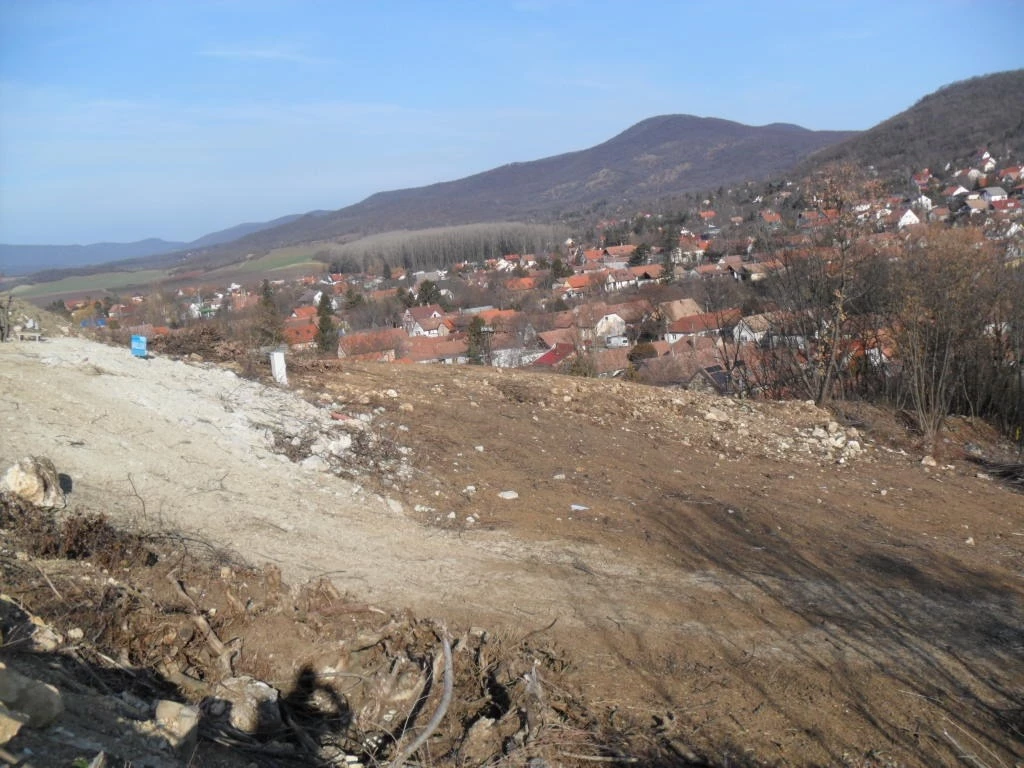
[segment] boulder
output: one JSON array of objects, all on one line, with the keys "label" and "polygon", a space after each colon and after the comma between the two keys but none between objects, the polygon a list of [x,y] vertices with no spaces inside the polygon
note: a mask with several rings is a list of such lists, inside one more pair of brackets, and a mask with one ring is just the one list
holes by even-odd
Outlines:
[{"label": "boulder", "polygon": [[54,686],[36,681],[8,668],[4,663],[0,662],[0,702],[12,712],[21,714],[27,717],[27,724],[33,728],[44,728],[56,720],[64,712],[64,706],[59,692]]},{"label": "boulder", "polygon": [[38,507],[46,509],[60,509],[66,505],[66,499],[60,484],[60,480],[53,462],[45,457],[27,456],[8,468],[0,482],[0,491],[6,492]]},{"label": "boulder", "polygon": [[227,679],[216,685],[213,698],[204,702],[204,709],[215,717],[227,715],[232,726],[247,733],[266,733],[275,732],[282,727],[282,718],[279,706],[279,691],[268,684],[248,676],[241,676]]}]

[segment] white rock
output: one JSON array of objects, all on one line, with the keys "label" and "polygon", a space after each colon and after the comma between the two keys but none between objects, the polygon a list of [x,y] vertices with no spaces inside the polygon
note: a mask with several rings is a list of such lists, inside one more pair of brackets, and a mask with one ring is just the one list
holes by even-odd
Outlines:
[{"label": "white rock", "polygon": [[519,495],[516,491],[510,490],[499,492],[498,497],[505,500],[515,500],[519,498]]},{"label": "white rock", "polygon": [[351,448],[352,442],[352,438],[348,435],[342,435],[328,444],[328,449],[330,453],[336,456],[341,456]]},{"label": "white rock", "polygon": [[330,465],[322,456],[312,455],[301,461],[300,466],[305,470],[315,472],[326,472],[330,469]]},{"label": "white rock", "polygon": [[52,461],[46,457],[29,456],[22,459],[8,469],[0,482],[0,491],[5,491],[41,508],[56,509],[63,508],[66,504],[66,498],[61,488],[58,474]]},{"label": "white rock", "polygon": [[922,458],[920,463],[925,466],[929,467],[933,467],[937,466],[937,462],[935,458],[930,455],[927,455]]},{"label": "white rock", "polygon": [[160,730],[172,748],[176,750],[183,756],[191,757],[198,739],[198,729],[200,714],[198,707],[168,700],[160,700],[156,706],[155,717]]},{"label": "white rock", "polygon": [[248,733],[254,733],[258,730],[273,731],[282,726],[278,701],[280,692],[266,683],[247,676],[226,679],[214,687],[214,699],[229,703],[230,721],[233,726]]}]

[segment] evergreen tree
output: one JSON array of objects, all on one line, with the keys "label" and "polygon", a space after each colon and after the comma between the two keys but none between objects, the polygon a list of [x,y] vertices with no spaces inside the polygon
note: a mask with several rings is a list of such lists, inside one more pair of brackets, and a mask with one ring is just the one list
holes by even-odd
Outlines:
[{"label": "evergreen tree", "polygon": [[321,352],[328,352],[337,349],[337,332],[334,320],[330,297],[326,291],[322,291],[317,308],[318,324],[318,331],[316,337],[317,346]]},{"label": "evergreen tree", "polygon": [[283,319],[277,310],[274,300],[273,291],[267,279],[262,283],[254,327],[255,338],[258,346],[266,346],[277,345],[283,341],[283,332],[284,324]]},{"label": "evergreen tree", "polygon": [[474,316],[467,329],[467,356],[470,364],[474,364],[479,365],[484,363],[484,359],[487,352],[487,342],[484,321],[478,316]]}]

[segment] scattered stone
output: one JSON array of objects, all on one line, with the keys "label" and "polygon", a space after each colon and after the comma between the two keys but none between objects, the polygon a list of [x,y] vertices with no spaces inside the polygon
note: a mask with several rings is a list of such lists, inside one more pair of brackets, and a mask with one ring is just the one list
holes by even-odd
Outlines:
[{"label": "scattered stone", "polygon": [[198,740],[198,728],[200,716],[200,712],[198,707],[168,700],[160,700],[156,706],[155,717],[158,727],[172,748],[182,756],[191,756]]},{"label": "scattered stone", "polygon": [[331,454],[339,457],[345,454],[352,446],[352,438],[348,435],[342,435],[328,444],[328,449]]},{"label": "scattered stone", "polygon": [[412,403],[405,402],[399,405],[399,411],[408,413],[414,411],[414,407]]},{"label": "scattered stone", "polygon": [[930,455],[927,455],[922,458],[920,463],[927,467],[936,467],[937,463],[936,459]]},{"label": "scattered stone", "polygon": [[218,711],[222,714],[226,713],[232,726],[247,733],[273,732],[282,727],[282,719],[278,703],[279,691],[266,683],[247,676],[241,676],[227,679],[215,686],[213,698],[206,701],[204,705],[210,706],[209,712]]},{"label": "scattered stone", "polygon": [[498,497],[504,500],[515,500],[519,498],[519,495],[516,491],[510,490],[499,492]]},{"label": "scattered stone", "polygon": [[391,399],[397,399],[398,395],[397,391],[393,389],[389,389],[385,391],[385,396]]},{"label": "scattered stone", "polygon": [[483,445],[478,445],[476,446],[475,447],[475,451],[483,453],[485,449]]},{"label": "scattered stone", "polygon": [[20,712],[12,711],[2,704],[0,704],[0,746],[5,745],[18,734],[22,726],[27,724],[29,720],[28,716]]},{"label": "scattered stone", "polygon": [[723,423],[728,421],[729,419],[728,415],[720,409],[716,408],[711,408],[704,415],[705,419],[709,421]]},{"label": "scattered stone", "polygon": [[46,509],[60,509],[66,507],[66,498],[61,488],[58,474],[52,461],[46,457],[28,456],[8,468],[0,483],[0,491],[5,491],[38,507]]},{"label": "scattered stone", "polygon": [[561,481],[566,479],[566,475],[563,473],[558,473],[554,475],[552,479],[557,481]]},{"label": "scattered stone", "polygon": [[330,464],[323,457],[316,455],[312,455],[302,460],[299,464],[299,466],[308,471],[317,472],[327,472],[330,468]]}]

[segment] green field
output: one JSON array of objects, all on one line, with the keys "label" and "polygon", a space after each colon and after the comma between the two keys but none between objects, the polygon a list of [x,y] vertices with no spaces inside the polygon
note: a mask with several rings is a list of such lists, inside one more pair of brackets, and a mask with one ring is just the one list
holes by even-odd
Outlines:
[{"label": "green field", "polygon": [[98,296],[107,291],[115,291],[129,287],[136,287],[146,291],[148,286],[166,279],[168,275],[167,270],[143,270],[139,271],[110,272],[84,276],[74,276],[55,281],[35,284],[22,285],[12,289],[11,293],[19,298],[30,300],[54,296],[74,295],[94,293]]},{"label": "green field", "polygon": [[314,259],[315,250],[308,245],[285,247],[273,250],[263,256],[211,270],[203,278],[204,282],[219,279],[227,280],[241,276],[266,273],[284,270],[293,271],[305,270],[311,273],[321,273],[325,268],[325,264]]}]

